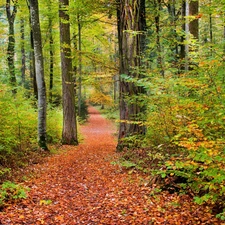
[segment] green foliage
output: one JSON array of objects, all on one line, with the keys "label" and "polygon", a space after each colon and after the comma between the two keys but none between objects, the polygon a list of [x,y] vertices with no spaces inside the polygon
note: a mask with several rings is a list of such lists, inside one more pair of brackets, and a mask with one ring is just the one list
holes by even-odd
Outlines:
[{"label": "green foliage", "polygon": [[136,164],[128,160],[124,160],[120,161],[119,165],[126,168],[127,169],[128,169],[132,168],[136,166]]},{"label": "green foliage", "polygon": [[[148,106],[148,115],[146,123],[147,129],[146,142],[153,148],[160,146],[159,150],[164,156],[156,168],[160,168],[156,173],[166,180],[172,180],[171,175],[178,178],[183,178],[181,183],[177,185],[181,189],[185,189],[190,191],[196,195],[195,200],[197,203],[202,204],[206,202],[213,205],[218,204],[222,207],[225,207],[223,203],[225,198],[225,159],[224,138],[225,123],[224,125],[225,111],[223,81],[220,71],[225,64],[217,60],[212,60],[200,63],[200,67],[188,74],[184,74],[179,78],[174,78],[169,75],[163,79],[155,77],[153,80],[150,76],[151,82],[151,88]],[[168,146],[172,147],[174,150],[168,154]]]},{"label": "green foliage", "polygon": [[107,119],[112,120],[119,120],[119,112],[117,104],[115,104],[111,106],[107,106],[103,108],[105,109],[99,108],[99,109],[101,112]]},{"label": "green foliage", "polygon": [[37,122],[35,108],[31,105],[33,104],[32,99],[26,99],[23,97],[24,93],[18,90],[18,93],[16,97],[13,97],[9,91],[6,86],[1,86],[1,90],[0,95],[1,95],[0,108],[0,115],[1,119],[0,126],[0,160],[3,165],[8,159],[8,157],[12,157],[16,154],[21,155],[22,153],[18,150],[27,149],[31,145],[36,142],[36,126]]},{"label": "green foliage", "polygon": [[[9,88],[5,85],[1,85],[0,88],[0,156],[0,163],[2,167],[0,169],[0,179],[4,179],[9,173],[11,168],[19,167],[27,165],[29,157],[33,158],[34,150],[38,148],[37,143],[37,111],[36,107],[35,100],[31,98],[26,98],[27,93],[22,90],[18,88],[17,95],[13,97]],[[62,122],[62,114],[61,109],[53,108],[55,109],[48,109],[48,119],[47,123],[48,127],[48,143],[59,143],[61,138]]]},{"label": "green foliage", "polygon": [[87,120],[88,118],[88,107],[87,103],[85,99],[81,98],[81,107],[80,105],[81,109],[80,110],[80,114],[78,119],[80,123],[81,123]]},{"label": "green foliage", "polygon": [[[125,159],[134,163],[136,168],[146,172],[150,172],[159,177],[160,183],[164,180],[165,187],[169,187],[173,186],[174,190],[184,192],[190,192],[195,195],[195,202],[201,204],[207,204],[211,205],[222,219],[225,213],[220,214],[221,209],[225,208],[225,148],[224,134],[225,128],[225,109],[224,68],[225,64],[222,57],[222,53],[219,49],[216,54],[209,57],[208,52],[203,52],[202,56],[192,52],[196,66],[187,71],[183,71],[180,74],[174,73],[173,64],[167,64],[163,78],[161,74],[160,68],[155,68],[153,63],[153,69],[146,72],[143,79],[136,80],[123,75],[123,79],[130,82],[135,82],[136,84],[145,88],[148,94],[143,100],[147,107],[146,120],[145,125],[147,129],[144,141],[141,141],[142,146],[142,150],[138,150],[134,149],[132,154],[125,153]],[[134,137],[127,141],[132,144]],[[156,154],[161,157],[154,158]]]},{"label": "green foliage", "polygon": [[23,199],[27,198],[27,194],[26,194],[29,189],[22,186],[9,181],[5,181],[1,186],[0,191],[0,206],[2,207],[6,205],[9,202],[15,201],[19,199]]},{"label": "green foliage", "polygon": [[62,126],[63,122],[62,109],[57,107],[55,108],[50,108],[48,109],[47,122],[47,142],[50,143],[55,144],[60,143],[61,139]]}]

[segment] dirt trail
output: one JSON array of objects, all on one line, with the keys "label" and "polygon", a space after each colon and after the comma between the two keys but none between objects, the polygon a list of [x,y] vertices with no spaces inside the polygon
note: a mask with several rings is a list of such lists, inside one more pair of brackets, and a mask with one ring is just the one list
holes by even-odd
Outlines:
[{"label": "dirt trail", "polygon": [[78,224],[93,225],[124,225],[131,224],[133,225],[156,224],[220,224],[215,222],[210,222],[211,218],[208,213],[205,221],[206,212],[197,206],[193,205],[190,210],[190,199],[186,196],[182,197],[175,195],[170,195],[150,196],[151,188],[145,185],[145,180],[136,173],[129,174],[117,166],[111,164],[115,156],[116,141],[112,134],[115,132],[115,126],[101,116],[95,108],[89,107],[90,117],[89,121],[86,125],[81,127],[81,132],[85,140],[78,147],[64,146],[65,151],[61,154],[49,158],[44,164],[37,165],[34,169],[39,176],[23,183],[31,188],[28,198],[6,208],[0,215],[0,224],[7,225],[25,224],[68,225]]}]

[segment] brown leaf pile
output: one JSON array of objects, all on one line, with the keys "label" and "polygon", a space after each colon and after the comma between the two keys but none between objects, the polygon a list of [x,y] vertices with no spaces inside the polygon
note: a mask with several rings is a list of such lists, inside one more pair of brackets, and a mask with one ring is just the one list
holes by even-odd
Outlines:
[{"label": "brown leaf pile", "polygon": [[110,164],[117,157],[115,151],[116,145],[116,141],[112,134],[115,130],[114,126],[100,115],[92,106],[90,109],[91,115],[88,124],[82,127],[81,131],[84,137],[84,142],[77,147],[64,146],[61,154],[51,157],[44,163],[40,165],[36,165],[37,177],[25,182],[24,185],[29,187],[30,191],[27,199],[21,201],[16,204],[11,204],[0,213],[0,224],[7,225],[27,224],[32,225],[44,224],[49,225],[71,225],[76,224],[95,225],[126,225],[169,224],[173,225],[198,224],[223,224],[210,214],[208,209],[193,203],[189,197],[185,195],[181,196],[174,194],[163,193],[151,196],[150,194],[154,188],[146,186],[145,178],[137,173],[129,174],[117,166]]}]

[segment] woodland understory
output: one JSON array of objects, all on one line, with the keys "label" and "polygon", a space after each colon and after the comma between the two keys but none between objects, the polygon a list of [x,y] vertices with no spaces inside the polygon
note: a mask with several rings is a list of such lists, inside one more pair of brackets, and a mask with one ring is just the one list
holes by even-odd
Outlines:
[{"label": "woodland understory", "polygon": [[[49,156],[40,163],[30,166],[27,171],[23,171],[23,182],[18,180],[20,187],[16,188],[11,187],[6,188],[8,198],[0,213],[0,220],[2,225],[31,224],[61,225],[66,224],[106,224],[138,224],[172,224],[190,224],[223,224],[220,220],[216,219],[210,211],[209,205],[199,205],[193,202],[192,196],[182,193],[176,192],[172,193],[167,190],[158,193],[159,185],[150,182],[150,175],[134,169],[129,170],[117,163],[121,156],[119,153],[115,153],[116,144],[115,135],[116,129],[115,124],[103,118],[95,108],[91,107],[89,108],[90,116],[87,124],[80,127],[83,139],[82,143],[78,146],[62,146],[57,154]],[[22,193],[22,188],[27,194],[26,198],[12,198]]]}]

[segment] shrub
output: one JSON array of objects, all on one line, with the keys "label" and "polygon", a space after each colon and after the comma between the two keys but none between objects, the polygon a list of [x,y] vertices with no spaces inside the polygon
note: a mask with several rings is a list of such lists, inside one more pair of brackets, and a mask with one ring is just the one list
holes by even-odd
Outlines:
[{"label": "shrub", "polygon": [[27,194],[25,193],[30,189],[26,188],[22,187],[22,186],[9,181],[5,181],[1,186],[0,191],[0,207],[3,207],[9,202],[15,201],[19,199],[23,199],[27,198]]},{"label": "shrub", "polygon": [[[39,156],[38,152],[34,153],[34,150],[38,149],[37,138],[37,115],[36,100],[31,97],[27,99],[27,93],[19,88],[18,87],[17,94],[13,96],[9,88],[5,85],[1,85],[0,88],[0,166],[1,164],[0,173],[0,180],[4,180],[8,173],[9,175],[10,168],[14,168],[24,166],[28,163],[33,161],[35,156],[33,155]],[[47,114],[47,133],[48,143],[59,143],[61,138],[62,122],[62,113],[60,108],[49,108]]]}]

